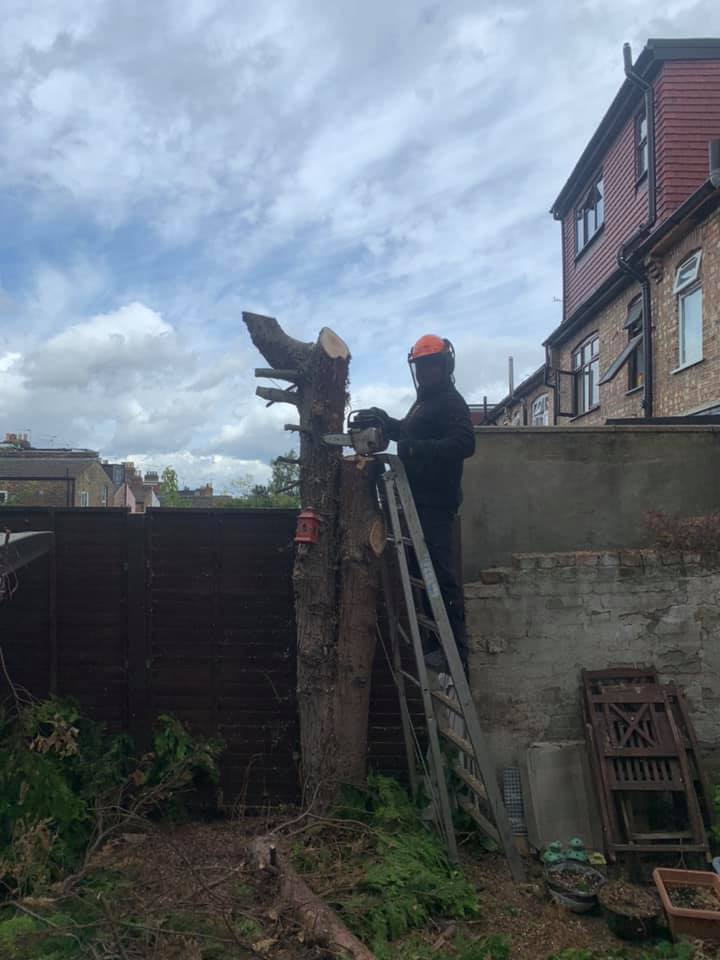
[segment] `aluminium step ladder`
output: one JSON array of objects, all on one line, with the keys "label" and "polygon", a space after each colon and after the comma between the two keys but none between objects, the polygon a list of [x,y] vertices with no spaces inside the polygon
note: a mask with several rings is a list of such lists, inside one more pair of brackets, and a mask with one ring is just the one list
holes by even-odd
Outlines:
[{"label": "aluminium step ladder", "polygon": [[[451,861],[459,861],[453,821],[453,801],[472,818],[483,831],[504,850],[514,881],[525,881],[524,864],[514,842],[510,824],[497,782],[491,756],[482,733],[468,683],[430,557],[403,464],[396,455],[383,455],[377,458],[387,466],[378,479],[379,495],[386,517],[390,542],[394,545],[409,636],[400,621],[400,612],[395,607],[391,572],[386,561],[383,565],[383,585],[388,611],[392,652],[392,667],[399,694],[403,735],[407,752],[411,787],[415,793],[418,782],[416,757],[423,763],[423,752],[413,726],[407,700],[408,683],[419,689],[422,697],[428,742],[427,760],[429,768],[426,783],[431,795],[434,819],[445,841]],[[434,635],[445,656],[449,673],[440,675],[440,690],[431,681],[424,657],[423,636]],[[404,641],[411,647],[417,672],[416,677],[403,666],[399,641]],[[448,765],[458,786],[450,792],[446,775]],[[451,751],[442,752],[440,738],[450,745]]]}]

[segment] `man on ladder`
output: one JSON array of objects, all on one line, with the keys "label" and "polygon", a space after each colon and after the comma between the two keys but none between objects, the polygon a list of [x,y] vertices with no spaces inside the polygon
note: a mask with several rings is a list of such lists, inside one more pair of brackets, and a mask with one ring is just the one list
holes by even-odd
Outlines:
[{"label": "man on ladder", "polygon": [[[434,335],[424,335],[413,346],[407,357],[417,392],[416,400],[403,420],[394,419],[378,407],[368,411],[381,421],[386,437],[398,442],[398,454],[405,468],[429,552],[458,650],[466,673],[468,665],[468,649],[462,581],[457,570],[453,548],[453,530],[457,511],[460,505],[463,461],[474,453],[475,441],[469,409],[454,384],[455,353],[450,341]],[[426,651],[425,661],[430,668],[439,672],[446,669],[445,657],[436,639]]]}]

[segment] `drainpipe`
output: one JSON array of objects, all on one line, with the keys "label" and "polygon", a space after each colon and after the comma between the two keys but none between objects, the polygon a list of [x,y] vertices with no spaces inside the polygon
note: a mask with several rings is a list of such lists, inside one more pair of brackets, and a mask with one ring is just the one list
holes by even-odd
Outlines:
[{"label": "drainpipe", "polygon": [[645,225],[649,230],[656,221],[656,192],[655,127],[654,93],[652,84],[647,81],[633,70],[631,48],[629,43],[624,43],[623,48],[623,54],[625,74],[630,81],[644,93],[647,130],[648,164],[648,217]]},{"label": "drainpipe", "polygon": [[648,418],[653,416],[653,381],[651,296],[650,283],[644,265],[634,266],[629,262],[626,251],[636,240],[649,234],[655,222],[657,213],[656,202],[655,124],[653,86],[633,70],[630,43],[623,46],[623,54],[625,73],[629,80],[644,93],[647,130],[648,160],[648,214],[646,222],[640,226],[634,236],[620,247],[617,256],[617,262],[620,269],[638,282],[641,288],[643,315],[644,373],[644,386],[642,406],[644,416]]}]

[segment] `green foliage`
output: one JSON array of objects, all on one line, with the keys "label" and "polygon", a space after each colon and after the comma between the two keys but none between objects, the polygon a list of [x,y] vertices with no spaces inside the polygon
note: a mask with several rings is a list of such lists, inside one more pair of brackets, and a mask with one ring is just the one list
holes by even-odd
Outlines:
[{"label": "green foliage", "polygon": [[510,960],[510,944],[505,936],[498,934],[494,934],[475,941],[461,935],[455,936],[452,946],[440,951],[418,936],[413,936],[406,939],[394,949],[393,960]]},{"label": "green foliage", "polygon": [[350,894],[340,897],[333,903],[351,930],[374,951],[380,960],[394,956],[392,942],[410,931],[425,926],[433,916],[459,919],[479,916],[479,903],[475,890],[459,871],[450,865],[439,839],[423,825],[409,797],[394,780],[372,774],[368,780],[368,791],[349,789],[337,816],[363,821],[370,827],[372,839],[371,862],[363,871],[357,886]]},{"label": "green foliage", "polygon": [[[281,462],[280,457],[271,461],[271,478],[268,484],[255,484],[251,476],[247,476],[234,484],[236,494],[229,506],[256,508],[296,508],[300,506],[300,500],[297,485],[300,476],[299,465]],[[294,449],[283,455],[286,459],[293,459],[297,456]]]},{"label": "green foliage", "polygon": [[199,777],[217,778],[215,759],[221,748],[220,742],[193,739],[178,720],[166,715],[159,717],[155,726],[151,751],[136,760],[131,741],[124,735],[107,736],[102,726],[82,716],[74,704],[53,699],[23,707],[16,716],[0,715],[0,880],[17,893],[26,893],[53,881],[80,865],[91,840],[131,814],[146,814],[167,805],[181,789]]},{"label": "green foliage", "polygon": [[173,507],[182,506],[181,500],[179,496],[179,485],[176,471],[170,466],[166,466],[161,473],[161,481],[159,491],[159,498],[162,506]]}]

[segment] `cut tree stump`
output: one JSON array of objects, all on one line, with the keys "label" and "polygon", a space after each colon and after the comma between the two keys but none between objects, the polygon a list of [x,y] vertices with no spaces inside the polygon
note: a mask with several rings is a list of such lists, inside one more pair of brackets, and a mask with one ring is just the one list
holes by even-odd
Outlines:
[{"label": "cut tree stump", "polygon": [[376,639],[377,557],[386,542],[375,495],[374,464],[367,463],[361,471],[354,460],[343,463],[342,448],[323,443],[323,435],[343,432],[350,351],[342,339],[330,329],[322,328],[314,345],[290,338],[273,318],[243,312],[243,317],[256,347],[271,367],[256,370],[262,377],[290,379],[293,385],[286,390],[258,387],[257,394],[269,402],[288,402],[298,408],[300,424],[287,426],[297,430],[300,441],[300,492],[302,509],[313,509],[321,521],[318,543],[300,543],[297,547],[293,576],[297,630],[297,686],[304,795],[319,809],[327,808],[335,798],[340,782],[362,782],[366,775],[370,674]]}]

